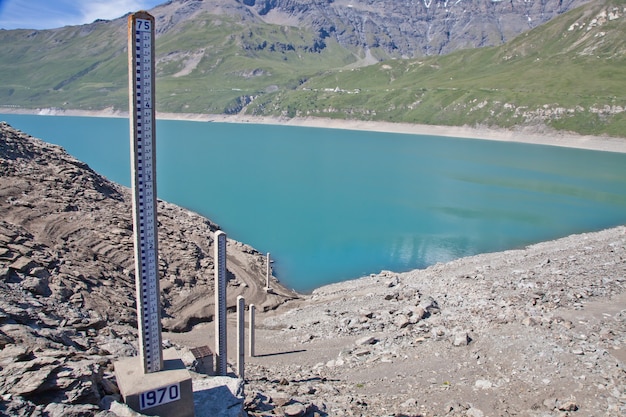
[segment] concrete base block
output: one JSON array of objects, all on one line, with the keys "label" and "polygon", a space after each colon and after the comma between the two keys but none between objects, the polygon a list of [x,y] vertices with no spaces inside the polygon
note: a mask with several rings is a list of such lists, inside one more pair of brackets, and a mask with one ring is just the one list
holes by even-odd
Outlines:
[{"label": "concrete base block", "polygon": [[164,369],[158,372],[145,374],[139,357],[127,358],[114,363],[116,377],[118,386],[126,404],[134,410],[142,414],[163,417],[195,417],[192,381],[191,376],[183,364],[182,360],[178,358],[174,349],[164,351]]}]

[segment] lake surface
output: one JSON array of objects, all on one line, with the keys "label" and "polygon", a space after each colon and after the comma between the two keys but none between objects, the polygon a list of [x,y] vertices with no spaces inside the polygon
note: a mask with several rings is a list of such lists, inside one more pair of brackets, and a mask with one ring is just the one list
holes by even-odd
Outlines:
[{"label": "lake surface", "polygon": [[[275,275],[287,286],[305,292],[322,285],[387,270],[402,271],[419,268],[473,254],[509,249],[572,234],[626,224],[626,154],[511,143],[429,136],[298,127],[158,120],[157,126],[157,187],[159,197],[205,215],[220,225],[229,236],[273,255]],[[127,119],[12,115],[0,115],[0,119],[34,136],[59,145],[109,179],[130,186],[129,126]]]}]

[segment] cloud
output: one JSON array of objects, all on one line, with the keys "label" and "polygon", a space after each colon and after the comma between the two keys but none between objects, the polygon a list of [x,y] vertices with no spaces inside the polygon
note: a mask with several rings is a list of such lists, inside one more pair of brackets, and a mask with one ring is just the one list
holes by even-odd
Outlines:
[{"label": "cloud", "polygon": [[40,29],[56,28],[68,25],[78,25],[92,22],[98,19],[104,19],[111,20],[122,16],[129,12],[149,9],[165,1],[163,0],[64,0],[0,0],[0,28],[11,29],[19,28]]},{"label": "cloud", "polygon": [[148,8],[150,7],[149,2],[138,0],[90,0],[92,1],[81,2],[80,7],[83,23],[90,23],[98,19],[114,19],[122,16],[129,12],[137,11]]}]

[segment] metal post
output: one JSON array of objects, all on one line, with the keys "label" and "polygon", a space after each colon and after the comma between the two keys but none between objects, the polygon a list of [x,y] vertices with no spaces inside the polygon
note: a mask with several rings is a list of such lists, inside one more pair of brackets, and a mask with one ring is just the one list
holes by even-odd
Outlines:
[{"label": "metal post", "polygon": [[270,283],[271,267],[271,263],[270,254],[268,251],[266,258],[266,284],[265,288],[264,288],[266,292],[270,292],[271,290]]},{"label": "metal post", "polygon": [[254,358],[255,354],[255,312],[256,308],[254,304],[249,305],[249,356]]},{"label": "metal post", "polygon": [[155,95],[155,18],[143,10],[128,16],[129,107],[130,123],[131,166],[136,298],[138,329],[139,357],[121,359],[113,363],[117,383],[121,396],[129,408],[144,415],[167,417],[193,417],[195,412],[192,379],[181,359],[169,352],[162,352],[161,310],[159,280],[158,235],[156,176],[156,151],[155,134],[156,130]]},{"label": "metal post", "polygon": [[157,196],[156,185],[156,146],[155,141],[156,119],[154,111],[155,99],[155,21],[154,17],[145,12],[139,12],[129,16],[129,97],[132,180],[135,268],[137,307],[139,339],[139,353],[145,374],[160,371],[163,367],[162,337],[161,332],[160,295],[158,269]]},{"label": "metal post", "polygon": [[227,325],[226,308],[226,247],[227,237],[225,233],[218,230],[215,234],[215,246],[214,251],[215,273],[214,282],[215,288],[215,352],[216,358],[215,369],[216,375],[224,376],[227,372],[227,332],[226,323]]},{"label": "metal post", "polygon": [[237,371],[239,378],[244,379],[245,364],[245,343],[244,339],[245,335],[245,298],[241,295],[237,297],[237,365]]}]

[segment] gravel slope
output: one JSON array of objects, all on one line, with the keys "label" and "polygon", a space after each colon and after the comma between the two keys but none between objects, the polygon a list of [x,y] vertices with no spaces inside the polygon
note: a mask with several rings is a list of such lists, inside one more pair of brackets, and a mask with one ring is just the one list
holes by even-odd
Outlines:
[{"label": "gravel slope", "polygon": [[[474,256],[402,274],[389,272],[319,288],[310,295],[257,316],[256,357],[247,359],[247,398],[251,415],[290,415],[297,412],[333,416],[510,416],[626,416],[626,291],[626,226],[608,230],[567,237],[518,250]],[[212,340],[211,327],[202,325],[172,340],[191,347]]]}]

